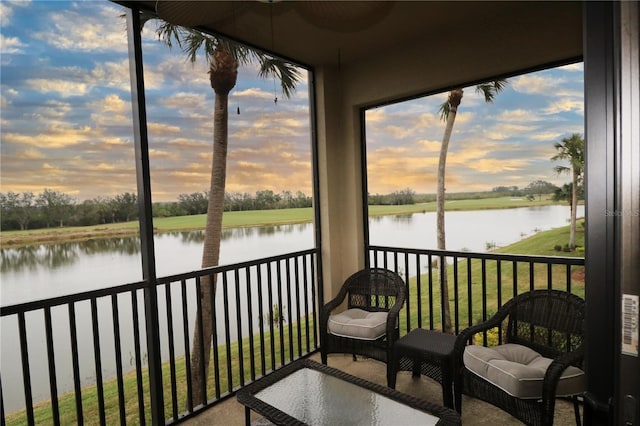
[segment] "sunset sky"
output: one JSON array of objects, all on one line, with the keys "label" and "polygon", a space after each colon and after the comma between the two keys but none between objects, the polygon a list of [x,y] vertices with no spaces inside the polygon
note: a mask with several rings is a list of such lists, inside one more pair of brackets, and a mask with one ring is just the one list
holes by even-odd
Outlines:
[{"label": "sunset sky", "polygon": [[[82,200],[136,191],[127,40],[122,8],[107,1],[73,2],[26,1],[4,1],[0,2],[1,30],[0,37],[1,69],[1,192],[41,192],[45,188],[61,191]],[[488,105],[469,88],[464,95],[455,126],[448,157],[447,188],[449,192],[485,190],[504,185],[525,186],[538,178],[559,184],[569,180],[553,174],[553,143],[573,133],[583,133],[583,74],[582,63],[511,78],[507,89]],[[213,96],[204,59],[192,66],[177,46],[170,50],[158,40],[152,24],[143,33],[143,44],[152,180],[153,201],[174,201],[179,194],[208,190],[211,156]],[[285,99],[274,81],[258,79],[256,66],[241,67],[238,82],[230,97],[227,191],[252,193],[262,189],[302,191],[311,196],[311,169],[307,72],[292,99]],[[446,93],[367,111],[366,117],[369,193],[384,193],[410,188],[419,193],[435,191],[437,160],[444,126],[437,109],[446,97]]]}]

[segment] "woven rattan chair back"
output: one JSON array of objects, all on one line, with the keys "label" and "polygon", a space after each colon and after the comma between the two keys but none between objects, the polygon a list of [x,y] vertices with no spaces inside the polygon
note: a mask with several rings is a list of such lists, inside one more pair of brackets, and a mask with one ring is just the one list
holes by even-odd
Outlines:
[{"label": "woven rattan chair back", "polygon": [[357,272],[348,278],[344,284],[344,288],[348,294],[348,308],[358,308],[369,311],[388,311],[400,299],[404,300],[405,286],[404,281],[395,273],[390,270],[376,268],[362,270]]},{"label": "woven rattan chair back", "polygon": [[585,318],[585,301],[572,293],[556,290],[536,290],[515,297],[500,309],[508,312],[508,324],[506,332],[506,339],[508,343],[515,343],[528,346],[547,358],[554,358],[563,353],[569,352],[581,346],[583,342]]}]

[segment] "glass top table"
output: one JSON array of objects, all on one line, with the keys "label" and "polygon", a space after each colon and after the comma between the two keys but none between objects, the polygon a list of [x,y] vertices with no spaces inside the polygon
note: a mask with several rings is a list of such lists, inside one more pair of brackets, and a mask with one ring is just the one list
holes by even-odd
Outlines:
[{"label": "glass top table", "polygon": [[250,410],[254,410],[276,424],[311,425],[394,425],[459,425],[461,420],[455,411],[364,380],[310,360],[299,360],[262,378],[238,392],[237,399],[245,405],[246,423],[250,425]]}]

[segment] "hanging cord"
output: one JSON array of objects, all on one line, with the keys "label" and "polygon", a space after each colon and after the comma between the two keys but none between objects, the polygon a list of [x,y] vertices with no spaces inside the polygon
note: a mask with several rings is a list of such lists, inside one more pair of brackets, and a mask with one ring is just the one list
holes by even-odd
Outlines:
[{"label": "hanging cord", "polygon": [[278,100],[276,89],[276,80],[275,75],[273,79],[274,89],[274,103],[277,104]]},{"label": "hanging cord", "polygon": [[[271,42],[271,49],[273,55],[274,47],[274,36],[273,15],[273,3],[271,0],[269,3],[270,20]],[[274,104],[278,105],[277,104],[278,100],[276,88],[276,79],[274,74],[273,78],[274,92]]]},{"label": "hanging cord", "polygon": [[[232,12],[233,21],[234,33],[237,34],[237,21],[236,6],[234,2],[231,2]],[[238,103],[237,110],[237,115],[240,115],[240,107]]]}]

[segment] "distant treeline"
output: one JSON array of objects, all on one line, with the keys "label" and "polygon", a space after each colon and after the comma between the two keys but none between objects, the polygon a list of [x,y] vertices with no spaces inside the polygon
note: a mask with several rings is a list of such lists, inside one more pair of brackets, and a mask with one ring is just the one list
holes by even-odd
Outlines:
[{"label": "distant treeline", "polygon": [[[561,200],[564,198],[556,198],[556,194],[561,194],[562,189],[551,183],[539,180],[531,183],[525,187],[521,188],[517,186],[498,186],[489,191],[466,192],[446,193],[445,200],[458,200],[483,199],[501,197],[520,197],[532,199],[549,194],[554,194],[554,199]],[[389,194],[368,194],[368,205],[400,205],[432,202],[436,202],[436,194],[417,194],[412,190],[408,188],[403,190],[393,192]]]},{"label": "distant treeline", "polygon": [[[137,195],[128,192],[111,197],[100,197],[80,202],[69,194],[45,188],[42,193],[36,195],[31,192],[13,193],[0,193],[0,229],[4,231],[34,229],[70,226],[84,226],[133,221],[138,219]],[[254,194],[234,192],[225,194],[224,211],[262,210],[312,207],[312,198],[301,192],[284,191],[277,193],[270,190],[261,190]],[[491,191],[448,193],[445,199],[452,200],[492,198],[507,196],[534,198],[553,193],[556,200],[570,199],[570,184],[560,188],[546,181],[536,181],[523,188],[512,186],[504,186],[494,187]],[[167,217],[206,214],[209,196],[208,191],[180,194],[175,202],[153,202],[153,217]],[[418,194],[408,188],[388,194],[368,194],[368,205],[404,205],[436,201],[436,194]]]},{"label": "distant treeline", "polygon": [[[126,222],[138,219],[137,195],[129,192],[110,197],[100,197],[80,202],[71,195],[45,188],[39,195],[31,192],[14,193],[16,192],[0,193],[0,231],[48,228],[70,226],[85,226],[112,223]],[[270,190],[261,190],[252,195],[247,193],[225,193],[224,211],[231,211],[299,208],[312,206],[312,198],[299,191],[294,194],[290,191],[275,193]],[[206,214],[209,196],[208,192],[196,192],[189,194],[180,194],[176,202],[153,202],[153,217],[165,217]]]}]

